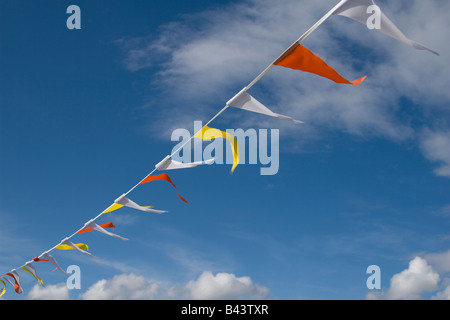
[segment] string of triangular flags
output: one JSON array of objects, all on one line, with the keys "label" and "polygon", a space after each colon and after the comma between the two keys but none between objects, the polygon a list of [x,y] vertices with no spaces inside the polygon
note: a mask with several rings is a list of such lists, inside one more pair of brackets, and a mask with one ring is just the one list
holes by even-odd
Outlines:
[{"label": "string of triangular flags", "polygon": [[[347,80],[323,60],[301,44],[310,34],[332,15],[341,15],[357,21],[366,24],[369,16],[367,8],[376,4],[371,0],[342,0],[317,22],[247,86],[226,103],[225,107],[191,138],[208,140],[221,138],[227,140],[230,144],[233,156],[233,164],[231,170],[232,174],[239,163],[239,148],[236,138],[232,135],[219,129],[209,127],[209,124],[229,107],[245,110],[293,122],[298,124],[303,122],[281,114],[275,113],[252,96],[247,91],[263,77],[274,65],[315,74],[340,84],[355,85],[361,84],[366,78],[365,76],[353,81]],[[155,169],[130,190],[119,197],[106,209],[93,219],[85,223],[83,227],[72,235],[62,240],[59,244],[37,256],[20,267],[14,269],[0,276],[0,297],[6,293],[6,281],[13,287],[15,292],[19,294],[23,292],[18,271],[22,270],[34,277],[39,285],[44,286],[44,282],[38,275],[33,263],[49,262],[65,274],[67,273],[60,267],[55,259],[50,253],[54,250],[73,250],[94,257],[89,251],[88,244],[80,243],[73,243],[70,239],[76,235],[94,231],[123,240],[128,239],[106,230],[116,227],[111,221],[99,225],[94,222],[101,216],[119,209],[125,206],[133,209],[151,213],[162,214],[167,211],[154,209],[149,206],[141,206],[128,198],[128,194],[137,187],[155,181],[166,181],[174,187],[181,201],[188,203],[186,199],[182,197],[172,179],[165,173],[153,175],[154,171],[162,171],[191,168],[203,165],[211,165],[215,159],[188,163],[183,163],[170,158],[184,146],[181,147],[171,155],[166,156],[162,161],[155,165]],[[380,26],[378,30],[416,49],[429,51],[437,55],[436,52],[406,37],[384,13],[380,11]]]}]

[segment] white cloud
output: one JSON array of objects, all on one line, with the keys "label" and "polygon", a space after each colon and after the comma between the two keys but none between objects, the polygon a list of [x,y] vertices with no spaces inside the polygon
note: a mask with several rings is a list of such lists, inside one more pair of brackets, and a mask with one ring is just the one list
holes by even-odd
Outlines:
[{"label": "white cloud", "polygon": [[44,287],[40,287],[42,286],[36,284],[30,291],[28,294],[28,298],[34,300],[70,300],[70,295],[69,290],[67,287],[66,283],[61,283],[54,285],[47,285]]},{"label": "white cloud", "polygon": [[390,283],[391,285],[389,290],[386,294],[386,298],[395,300],[406,299],[410,300],[413,299],[420,299],[422,295],[427,292],[431,292],[437,289],[440,278],[439,274],[433,270],[433,269],[424,258],[417,257],[409,262],[409,268],[393,276]]},{"label": "white cloud", "polygon": [[436,270],[440,273],[449,273],[450,271],[450,250],[447,251],[442,253],[436,253],[428,254],[424,257],[433,267]]},{"label": "white cloud", "polygon": [[435,169],[435,174],[439,176],[450,177],[450,130],[446,131],[437,131],[425,130],[422,136],[421,143],[421,147],[426,158],[433,162],[436,162],[440,164],[438,168]]},{"label": "white cloud", "polygon": [[155,299],[159,292],[160,288],[159,284],[148,282],[144,277],[133,274],[123,274],[114,276],[110,281],[104,279],[97,282],[89,288],[86,292],[81,295],[81,298],[85,300],[122,300],[126,299],[131,300],[144,300]]},{"label": "white cloud", "polygon": [[138,276],[134,274],[122,274],[114,276],[111,280],[102,279],[94,284],[84,293],[80,297],[86,300],[126,300],[173,299],[218,299],[263,298],[268,295],[269,290],[266,287],[254,284],[249,277],[236,277],[235,275],[227,273],[219,273],[215,275],[208,271],[205,271],[195,280],[190,281],[185,284],[178,285],[167,288],[164,284],[157,282],[149,281],[142,276]]},{"label": "white cloud", "polygon": [[[450,155],[442,150],[441,146],[448,145],[448,136],[415,138],[423,129],[420,124],[425,123],[434,131],[438,126],[449,129],[450,123],[442,123],[444,116],[449,114],[448,104],[450,92],[446,87],[450,79],[450,60],[443,58],[450,53],[450,46],[446,40],[450,22],[445,13],[450,11],[450,2],[441,0],[413,1],[380,3],[385,13],[411,38],[441,53],[441,57],[413,49],[377,31],[371,31],[362,25],[343,17],[333,16],[307,39],[306,45],[346,77],[353,79],[369,73],[367,81],[358,87],[338,85],[317,76],[276,67],[251,91],[257,98],[275,111],[305,121],[301,135],[295,135],[296,145],[323,137],[330,131],[338,131],[367,138],[380,137],[395,141],[413,141],[421,146],[426,158],[441,163],[435,174],[450,177]],[[174,127],[190,125],[192,120],[206,119],[224,105],[227,100],[249,82],[319,18],[334,5],[335,1],[308,1],[286,0],[281,2],[266,0],[248,0],[187,16],[182,20],[161,26],[159,34],[139,39],[124,39],[120,42],[126,52],[126,65],[130,71],[144,70],[148,66],[157,64],[162,68],[152,84],[162,90],[156,102],[164,106],[154,119],[153,130],[167,138],[167,132]],[[282,126],[286,135],[299,127],[251,115],[245,118],[249,126]],[[408,110],[403,110],[400,101],[407,99],[411,104]],[[163,123],[165,131],[156,124]],[[171,119],[169,123],[160,119]]]},{"label": "white cloud", "polygon": [[401,272],[394,275],[390,281],[390,288],[384,291],[372,291],[367,294],[366,298],[371,300],[376,299],[399,300],[416,300],[421,299],[424,294],[435,291],[439,288],[438,286],[440,279],[440,275],[428,264],[426,260],[420,257],[416,257],[409,262],[409,267]]},{"label": "white cloud", "polygon": [[445,288],[445,289],[439,292],[430,299],[434,300],[450,300],[450,284],[448,284]]},{"label": "white cloud", "polygon": [[214,276],[210,271],[206,271],[201,274],[197,280],[190,281],[182,286],[173,287],[168,290],[168,296],[174,298],[198,300],[217,300],[230,299],[251,298],[260,299],[266,297],[270,291],[266,287],[254,284],[249,277],[237,277],[233,274],[227,273],[218,273]]}]

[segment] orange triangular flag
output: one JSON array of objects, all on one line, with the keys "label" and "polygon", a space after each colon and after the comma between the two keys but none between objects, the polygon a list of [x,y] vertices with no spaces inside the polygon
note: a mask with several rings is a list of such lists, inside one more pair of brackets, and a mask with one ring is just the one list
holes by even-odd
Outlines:
[{"label": "orange triangular flag", "polygon": [[[103,228],[115,228],[115,226],[112,222],[108,222],[106,223],[100,224],[99,226]],[[79,234],[87,232],[93,231],[96,229],[92,228],[84,228],[80,230],[76,233]]]},{"label": "orange triangular flag", "polygon": [[14,288],[15,292],[19,294],[23,293],[22,287],[21,287],[18,273],[15,271],[11,271],[10,273],[6,273],[6,274],[14,279]]},{"label": "orange triangular flag", "polygon": [[301,44],[298,43],[294,46],[278,59],[274,64],[288,68],[302,71],[316,74],[329,79],[337,83],[346,84],[357,85],[361,83],[365,80],[366,76],[351,82],[343,77],[323,61],[323,60]]},{"label": "orange triangular flag", "polygon": [[[153,181],[157,180],[161,180],[169,182],[175,189],[177,189],[176,185],[175,185],[167,174],[163,173],[163,174],[153,176],[151,175],[148,176],[139,183],[140,184],[144,184]],[[183,202],[188,203],[187,200],[182,197],[179,192],[177,192],[179,197]]]}]

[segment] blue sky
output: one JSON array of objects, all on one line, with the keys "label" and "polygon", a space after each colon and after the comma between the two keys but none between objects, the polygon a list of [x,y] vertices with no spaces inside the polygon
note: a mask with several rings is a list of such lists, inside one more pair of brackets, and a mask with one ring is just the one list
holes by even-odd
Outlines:
[{"label": "blue sky", "polygon": [[[74,299],[103,298],[165,299],[218,298],[296,299],[449,298],[450,220],[450,139],[447,43],[449,3],[442,1],[379,1],[381,8],[407,35],[441,53],[439,57],[412,48],[345,18],[333,16],[304,43],[350,80],[368,74],[367,80],[359,86],[345,86],[305,73],[275,67],[250,93],[274,111],[305,121],[303,126],[230,108],[210,126],[222,129],[280,129],[280,166],[277,175],[260,176],[261,164],[241,164],[231,176],[230,165],[215,165],[167,172],[189,204],[181,203],[171,185],[157,182],[138,187],[129,197],[138,203],[170,211],[161,216],[125,208],[100,218],[99,222],[115,222],[115,232],[131,240],[123,241],[94,232],[77,236],[72,241],[87,243],[96,260],[77,252],[52,251],[60,266],[78,265],[82,273],[82,290],[67,291],[65,276],[44,263],[35,265],[47,288],[39,289],[32,277],[19,270],[24,293],[18,296],[9,285],[3,299],[69,298]],[[0,273],[5,273],[55,245],[98,214],[148,174],[175,146],[170,134],[178,127],[193,131],[194,120],[208,121],[229,100],[334,5],[335,1],[178,1],[58,1],[0,1]],[[368,292],[366,268],[372,264],[381,267],[382,291]],[[66,8],[73,3],[81,7],[81,30],[66,29]]]}]

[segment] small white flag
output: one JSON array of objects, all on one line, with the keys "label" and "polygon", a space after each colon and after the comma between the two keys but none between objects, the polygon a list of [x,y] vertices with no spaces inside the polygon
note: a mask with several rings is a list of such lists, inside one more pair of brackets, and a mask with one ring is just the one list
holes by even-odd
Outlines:
[{"label": "small white flag", "polygon": [[189,163],[183,163],[175,160],[171,160],[169,155],[154,167],[159,171],[168,170],[191,168],[196,167],[200,165],[207,165],[212,164],[215,160],[214,158],[205,161],[201,161]]},{"label": "small white flag", "polygon": [[129,207],[135,209],[147,212],[157,213],[159,214],[167,212],[167,211],[156,210],[141,206],[137,204],[131,200],[125,197],[125,194],[124,194],[114,201],[115,203],[116,204]]},{"label": "small white flag", "polygon": [[124,238],[108,231],[103,228],[95,223],[93,220],[91,220],[85,224],[86,229],[87,228],[91,228],[95,230],[110,236],[118,238],[122,240],[129,240],[126,238]]},{"label": "small white flag", "polygon": [[82,249],[78,246],[73,243],[67,238],[61,242],[61,245],[65,245],[71,247],[71,248],[80,252],[88,255],[92,257],[96,257],[90,253]]},{"label": "small white flag", "polygon": [[290,121],[298,124],[304,122],[297,120],[293,119],[290,117],[272,112],[272,111],[246,92],[247,88],[244,88],[235,96],[227,102],[227,105],[230,106],[241,109],[277,118]]},{"label": "small white flag", "polygon": [[44,287],[43,281],[37,274],[36,270],[32,264],[30,263],[32,262],[27,262],[24,266],[20,267],[27,272],[29,272],[36,280],[40,285]]},{"label": "small white flag", "polygon": [[416,49],[422,50],[426,50],[434,54],[439,55],[438,53],[406,37],[399,29],[376,5],[373,0],[347,0],[343,5],[333,12],[334,15],[341,15],[357,21],[363,24],[367,25],[369,19],[372,15],[374,11],[370,10],[371,8],[375,8],[379,9],[379,24],[376,29]]},{"label": "small white flag", "polygon": [[[67,275],[66,271],[63,270],[58,264],[52,255],[51,255],[47,252],[46,252],[42,254],[42,258],[43,257],[53,264],[56,268],[55,270],[58,269],[66,275]],[[40,261],[40,259],[36,257],[35,261]]]}]

